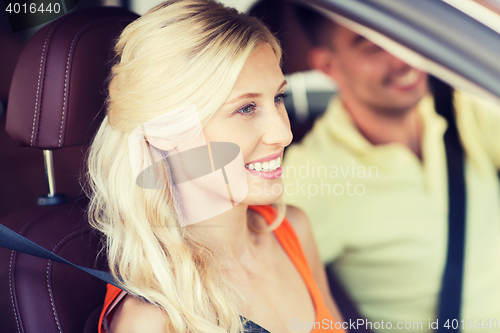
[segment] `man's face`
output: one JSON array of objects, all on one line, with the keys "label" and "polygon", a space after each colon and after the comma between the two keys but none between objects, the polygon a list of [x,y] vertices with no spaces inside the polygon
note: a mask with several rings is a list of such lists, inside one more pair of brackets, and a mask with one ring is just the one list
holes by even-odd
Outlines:
[{"label": "man's face", "polygon": [[340,89],[342,97],[347,104],[356,105],[361,104],[372,109],[377,112],[396,116],[414,107],[427,92],[427,76],[424,72],[414,69],[378,46],[357,34],[341,26],[337,26],[332,36],[333,50],[328,54],[331,59],[331,73],[327,73],[335,80]]}]

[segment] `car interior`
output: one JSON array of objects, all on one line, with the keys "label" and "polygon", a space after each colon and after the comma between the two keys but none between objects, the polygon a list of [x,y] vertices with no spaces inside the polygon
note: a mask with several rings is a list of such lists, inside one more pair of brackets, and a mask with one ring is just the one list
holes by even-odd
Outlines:
[{"label": "car interior", "polygon": [[[52,156],[52,151],[69,149],[69,156],[62,156],[68,160],[77,159],[78,168],[82,165],[84,148],[89,142],[103,117],[105,81],[112,63],[112,46],[114,40],[125,26],[138,16],[120,7],[101,7],[76,11],[48,24],[34,34],[20,56],[11,87],[6,124],[6,132],[17,144],[36,149],[43,152],[47,174],[48,194],[39,198],[37,205],[2,218],[0,223],[69,260],[83,266],[105,269],[103,258],[99,257],[100,239],[89,227],[85,217],[87,199],[80,189],[79,177],[72,177],[70,185],[77,189],[74,196],[56,193]],[[77,269],[13,251],[1,250],[1,301],[2,305],[1,324],[3,332],[83,332],[95,332],[98,316],[105,292],[105,283]]]},{"label": "car interior", "polygon": [[[41,28],[32,36],[20,55],[11,85],[4,134],[8,146],[13,141],[24,148],[12,149],[17,155],[10,157],[20,163],[24,162],[32,167],[31,173],[37,174],[38,184],[25,184],[29,189],[47,187],[48,193],[37,198],[37,205],[32,207],[37,193],[23,197],[27,207],[11,214],[15,208],[6,207],[1,223],[45,248],[78,265],[106,270],[105,259],[99,252],[101,246],[99,235],[92,231],[86,220],[85,210],[88,202],[80,182],[86,148],[103,117],[107,76],[113,60],[111,56],[113,41],[127,24],[138,16],[120,7],[97,7],[73,11]],[[95,332],[105,293],[105,283],[75,268],[14,251],[0,249],[0,297],[2,330],[6,332],[35,332],[41,324],[46,332],[83,332]],[[300,34],[302,44],[308,43],[293,20],[286,19],[293,15],[287,2],[261,1],[250,10],[251,14],[268,21],[273,31],[285,30]],[[326,105],[333,91],[312,92],[308,99],[315,102],[305,117],[298,117],[289,102],[288,107],[295,141],[300,140]],[[305,53],[288,52],[282,67],[285,74],[306,69]],[[2,175],[8,174],[13,188],[21,176],[13,175],[15,166],[11,166]],[[293,49],[287,32],[282,39],[283,47]],[[18,173],[27,171],[22,167],[17,167]],[[281,12],[283,4],[287,10]],[[297,96],[303,92],[295,90]]]},{"label": "car interior", "polygon": [[[12,78],[8,97],[3,97],[2,125],[6,131],[0,131],[0,140],[4,153],[0,171],[3,187],[3,198],[0,203],[0,223],[40,245],[78,265],[106,270],[106,261],[101,252],[100,236],[90,228],[86,219],[87,198],[81,184],[86,148],[105,114],[106,82],[112,62],[112,47],[115,39],[126,25],[139,16],[126,8],[128,1],[123,1],[121,7],[101,6],[73,10],[37,30],[20,52],[22,42],[13,40],[3,42],[11,51],[9,60]],[[98,319],[106,290],[106,283],[75,268],[0,247],[0,331],[5,332],[96,332]],[[292,2],[263,0],[252,5],[248,12],[263,20],[280,39],[284,51],[283,70],[291,84],[287,105],[295,142],[300,141],[323,111],[335,90],[333,86],[317,91],[308,91],[305,87],[306,77],[301,73],[309,69],[306,57],[307,49],[312,47],[293,18]],[[359,313],[334,276],[329,276],[330,286],[345,318],[360,318]],[[485,92],[496,94],[477,80],[464,80],[481,86]],[[47,194],[37,197],[46,187]],[[317,5],[323,1],[310,1]],[[499,75],[489,87],[499,80]]]}]

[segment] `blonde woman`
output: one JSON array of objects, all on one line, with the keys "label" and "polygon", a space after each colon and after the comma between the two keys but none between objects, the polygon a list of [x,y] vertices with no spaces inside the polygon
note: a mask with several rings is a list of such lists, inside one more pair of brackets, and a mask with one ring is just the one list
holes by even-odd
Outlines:
[{"label": "blonde woman", "polygon": [[322,330],[339,330],[340,318],[329,292],[323,267],[318,255],[307,219],[302,212],[292,207],[286,209],[278,201],[282,194],[281,161],[283,150],[293,139],[283,101],[286,82],[279,66],[281,52],[277,40],[259,21],[209,0],[172,0],[157,6],[124,30],[115,47],[118,60],[112,71],[107,114],[92,144],[88,161],[88,178],[91,191],[90,222],[106,236],[106,250],[111,272],[126,292],[109,285],[99,328],[100,332],[308,332]]}]

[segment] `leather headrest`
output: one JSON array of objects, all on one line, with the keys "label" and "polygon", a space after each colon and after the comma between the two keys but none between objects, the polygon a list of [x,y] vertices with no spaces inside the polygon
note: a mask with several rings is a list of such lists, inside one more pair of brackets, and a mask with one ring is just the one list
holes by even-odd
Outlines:
[{"label": "leather headrest", "polygon": [[88,144],[100,124],[105,113],[104,106],[106,89],[105,82],[112,64],[112,49],[115,40],[125,26],[139,16],[125,9],[117,7],[96,7],[69,13],[43,27],[30,40],[24,49],[15,69],[8,100],[6,131],[18,144],[43,149],[52,149]]}]

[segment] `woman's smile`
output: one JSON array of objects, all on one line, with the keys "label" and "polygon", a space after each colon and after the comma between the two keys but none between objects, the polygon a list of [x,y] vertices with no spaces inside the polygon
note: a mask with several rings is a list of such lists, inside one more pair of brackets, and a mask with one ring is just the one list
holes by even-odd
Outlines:
[{"label": "woman's smile", "polygon": [[245,165],[246,170],[250,173],[255,176],[260,177],[267,179],[274,179],[279,178],[282,174],[282,167],[281,165],[283,150],[279,152],[260,159],[251,162]]}]

